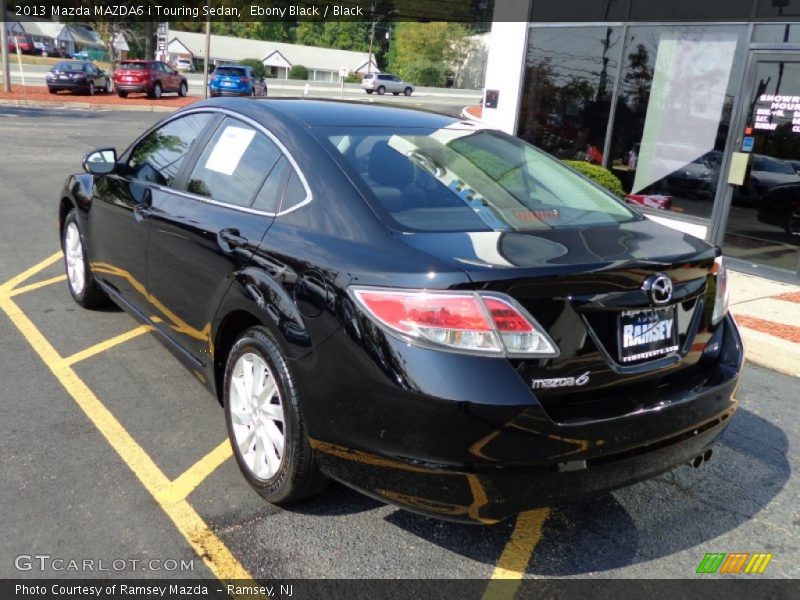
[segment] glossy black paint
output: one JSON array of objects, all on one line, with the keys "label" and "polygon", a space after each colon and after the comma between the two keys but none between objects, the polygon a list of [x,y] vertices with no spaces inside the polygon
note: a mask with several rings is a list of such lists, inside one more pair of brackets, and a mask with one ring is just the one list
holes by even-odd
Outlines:
[{"label": "glossy black paint", "polygon": [[[123,170],[130,150],[121,154],[117,171],[109,176],[73,175],[62,192],[61,223],[70,208],[77,207],[94,275],[115,301],[144,322],[152,324],[165,344],[217,395],[228,349],[241,331],[257,323],[270,329],[295,372],[309,434],[323,470],[329,475],[384,500],[443,518],[482,523],[494,522],[526,508],[600,492],[646,478],[690,460],[716,441],[736,408],[735,391],[743,359],[741,340],[730,316],[714,327],[711,322],[714,297],[711,270],[717,250],[708,244],[641,218],[617,226],[529,233],[409,233],[390,230],[379,217],[374,202],[312,135],[312,128],[343,125],[445,127],[458,120],[418,111],[317,101],[224,99],[201,102],[166,119],[201,110],[236,115],[266,127],[284,146],[308,181],[312,201],[284,214],[259,214],[202,200],[185,192],[185,172],[199,152],[195,148],[172,188],[134,181]],[[352,284],[417,288],[489,290],[510,294],[544,325],[562,351],[558,359],[512,360],[443,352],[415,346],[386,333],[354,306],[346,290]],[[652,306],[640,285],[654,271],[672,276],[680,319],[679,353],[633,366],[616,362],[614,324],[621,310]],[[533,391],[532,379],[574,377],[588,371],[591,379],[584,387]],[[245,242],[232,248],[220,233],[234,229]]]}]

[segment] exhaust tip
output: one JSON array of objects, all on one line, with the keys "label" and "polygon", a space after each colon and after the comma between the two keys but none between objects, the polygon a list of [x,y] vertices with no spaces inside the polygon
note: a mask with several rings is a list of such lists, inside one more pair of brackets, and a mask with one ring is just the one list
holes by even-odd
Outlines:
[{"label": "exhaust tip", "polygon": [[713,451],[714,450],[710,449],[703,454],[703,460],[704,462],[708,462],[712,456],[713,455]]},{"label": "exhaust tip", "polygon": [[693,459],[691,463],[692,467],[697,468],[699,468],[702,464],[704,460],[704,459],[703,455],[699,455]]}]

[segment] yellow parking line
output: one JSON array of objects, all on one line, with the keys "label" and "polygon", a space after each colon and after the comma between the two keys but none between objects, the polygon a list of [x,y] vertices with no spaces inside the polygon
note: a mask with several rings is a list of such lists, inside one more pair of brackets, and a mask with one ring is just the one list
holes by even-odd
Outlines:
[{"label": "yellow parking line", "polygon": [[37,273],[61,259],[62,255],[60,250],[49,257],[45,259],[21,273],[8,280],[0,286],[0,296],[11,290]]},{"label": "yellow parking line", "polygon": [[21,287],[17,287],[8,292],[8,297],[14,297],[29,292],[57,283],[65,281],[67,279],[66,275],[60,275],[48,279]]},{"label": "yellow parking line", "polygon": [[131,330],[94,345],[63,359],[65,365],[70,366],[116,346],[139,336],[152,330],[152,327],[148,325],[142,325]]},{"label": "yellow parking line", "polygon": [[[488,585],[483,597],[486,600],[495,600],[501,598],[513,598],[521,583],[521,580],[535,550],[541,539],[543,526],[550,513],[550,508],[546,507],[524,512],[518,515],[513,531],[497,563],[492,576],[492,581]],[[514,583],[499,585],[493,580],[519,580]]]},{"label": "yellow parking line", "polygon": [[215,577],[224,582],[252,583],[252,577],[226,546],[185,499],[169,502],[162,498],[163,492],[173,485],[144,450],[58,353],[25,313],[8,297],[7,292],[59,258],[60,254],[51,257],[0,286],[0,294],[6,291],[6,296],[0,295],[0,308],[8,317],[85,414],[160,506]]},{"label": "yellow parking line", "polygon": [[204,457],[173,481],[169,489],[163,491],[161,497],[163,501],[177,501],[186,499],[201,483],[223,463],[232,456],[232,449],[229,440],[226,439]]}]

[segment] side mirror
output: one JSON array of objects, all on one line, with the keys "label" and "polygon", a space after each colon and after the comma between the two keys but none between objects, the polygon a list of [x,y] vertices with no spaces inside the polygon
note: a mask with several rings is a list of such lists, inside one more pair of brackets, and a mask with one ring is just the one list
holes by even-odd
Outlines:
[{"label": "side mirror", "polygon": [[117,158],[115,149],[110,148],[106,149],[101,149],[91,152],[85,156],[82,163],[84,170],[88,173],[95,175],[106,175],[112,173],[116,168],[116,164]]},{"label": "side mirror", "polygon": [[173,69],[172,74],[174,75],[178,75],[179,73],[180,72],[176,69]]}]

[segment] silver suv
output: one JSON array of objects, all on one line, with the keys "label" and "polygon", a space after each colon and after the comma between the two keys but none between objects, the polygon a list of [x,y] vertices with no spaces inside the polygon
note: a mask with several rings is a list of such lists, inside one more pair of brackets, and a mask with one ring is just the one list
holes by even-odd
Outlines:
[{"label": "silver suv", "polygon": [[369,95],[376,91],[380,95],[389,92],[395,95],[402,93],[409,97],[415,89],[412,83],[404,81],[397,76],[385,73],[366,73],[362,81],[362,86]]}]

